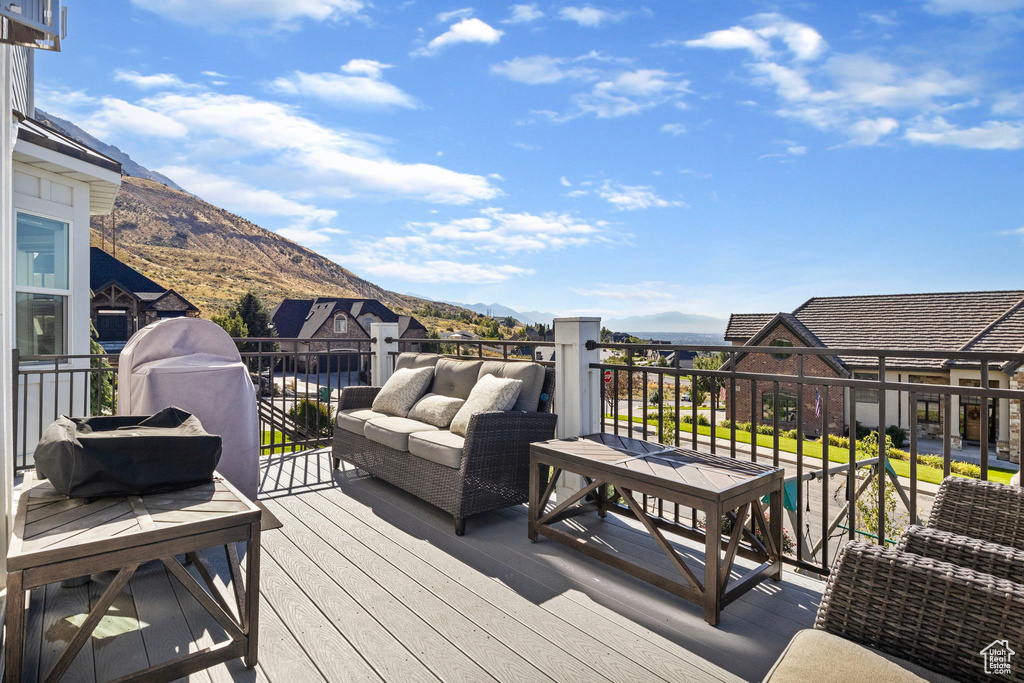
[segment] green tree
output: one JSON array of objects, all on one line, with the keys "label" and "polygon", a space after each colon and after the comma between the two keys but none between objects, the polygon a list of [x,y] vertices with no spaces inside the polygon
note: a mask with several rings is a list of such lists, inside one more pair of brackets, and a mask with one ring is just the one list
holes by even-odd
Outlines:
[{"label": "green tree", "polygon": [[247,325],[242,318],[237,309],[231,309],[228,313],[218,316],[212,316],[211,320],[220,326],[233,338],[244,338],[250,336]]},{"label": "green tree", "polygon": [[612,339],[612,332],[606,327],[602,327],[600,333],[600,341],[603,343],[610,343]]},{"label": "green tree", "polygon": [[251,291],[240,296],[234,308],[246,326],[249,337],[270,337],[277,336],[272,324],[271,314],[258,295]]},{"label": "green tree", "polygon": [[[710,394],[713,402],[717,405],[719,391],[724,385],[724,379],[706,376],[695,376],[692,385],[692,395],[695,400],[697,396]],[[699,353],[693,360],[693,369],[704,370],[718,370],[728,359],[727,353]]]},{"label": "green tree", "polygon": [[90,415],[108,415],[113,414],[114,406],[114,382],[116,374],[107,359],[101,356],[107,353],[97,340],[98,333],[90,320],[90,354],[94,356],[90,362],[90,366],[100,371],[90,374],[90,404],[88,411]]},{"label": "green tree", "polygon": [[510,329],[514,328],[516,326],[517,322],[515,318],[511,316],[506,316],[502,322],[504,326]]}]

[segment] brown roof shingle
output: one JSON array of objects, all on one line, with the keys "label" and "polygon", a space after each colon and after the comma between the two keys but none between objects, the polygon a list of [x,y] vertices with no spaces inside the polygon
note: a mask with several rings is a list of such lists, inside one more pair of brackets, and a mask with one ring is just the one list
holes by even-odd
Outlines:
[{"label": "brown roof shingle", "polygon": [[755,314],[731,314],[724,337],[727,340],[741,340],[745,342],[751,338],[756,334],[769,322],[777,315],[773,313],[757,313]]}]

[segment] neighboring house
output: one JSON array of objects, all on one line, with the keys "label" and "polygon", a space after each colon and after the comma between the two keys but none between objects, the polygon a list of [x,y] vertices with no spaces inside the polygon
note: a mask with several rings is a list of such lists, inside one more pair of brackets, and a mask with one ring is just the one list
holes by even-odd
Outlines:
[{"label": "neighboring house", "polygon": [[[399,338],[414,339],[425,338],[428,330],[412,316],[397,314],[376,299],[320,297],[313,300],[285,299],[273,310],[272,318],[278,337],[306,340],[302,342],[282,342],[282,351],[298,352],[298,366],[312,368],[315,362],[317,368],[326,369],[323,360],[311,354],[327,351],[337,352],[346,350],[368,352],[372,323],[398,323]],[[348,363],[341,363],[341,369],[363,368],[357,356],[353,356]],[[419,351],[419,343],[399,342],[399,351]],[[339,362],[335,356],[331,369],[339,369]]]},{"label": "neighboring house", "polygon": [[199,317],[199,309],[178,293],[160,285],[97,247],[91,247],[90,287],[93,293],[91,305],[91,318],[97,333],[99,343],[109,352],[119,352],[128,339],[139,329],[159,319],[175,317]]},{"label": "neighboring house", "polygon": [[[796,357],[784,352],[786,346],[805,346],[829,348],[882,348],[905,350],[1018,352],[1024,349],[1024,291],[938,293],[811,298],[791,313],[732,314],[724,337],[734,345],[781,347],[779,354],[740,354],[736,362],[739,371],[796,374]],[[961,361],[891,358],[886,361],[886,380],[922,384],[915,406],[910,406],[907,392],[886,401],[886,424],[907,428],[911,409],[917,412],[919,432],[926,436],[941,436],[946,398],[927,391],[928,384],[980,387],[980,364]],[[1016,462],[1020,457],[1020,401],[990,400],[988,415],[983,416],[979,398],[954,396],[950,400],[953,419],[950,429],[955,449],[980,438],[982,421],[987,419],[989,440]],[[804,373],[812,376],[878,379],[877,359],[833,356],[807,356],[804,362]],[[993,388],[1024,388],[1024,368],[1002,363],[990,366],[989,381]],[[871,428],[878,424],[878,396],[876,390],[855,390],[856,420]],[[829,419],[831,433],[847,429],[849,414],[844,390],[829,391]],[[795,386],[780,386],[780,422],[789,426],[795,424],[796,402]],[[815,417],[815,387],[805,386],[805,427],[810,435],[821,431],[820,419]],[[772,419],[771,383],[759,383],[755,404],[761,420]],[[737,384],[737,420],[750,420],[750,386],[743,382]]]},{"label": "neighboring house", "polygon": [[[59,0],[22,0],[0,3],[0,147],[0,253],[6,261],[0,271],[0,349],[7,360],[15,347],[23,357],[35,354],[89,354],[89,304],[88,300],[90,215],[109,214],[121,180],[119,163],[41,125],[34,118],[34,62],[36,50],[59,50],[64,15]],[[29,454],[34,451],[40,425],[29,419],[16,444],[6,436],[13,432],[11,390],[16,382],[9,359],[0,364],[0,433],[5,436],[0,447],[6,466],[0,488],[0,533],[0,559],[6,555],[12,474],[10,465],[23,447]],[[71,392],[69,374],[37,374],[23,381],[21,415],[32,414],[41,404],[58,405],[65,414],[81,414],[87,392]],[[87,357],[61,363],[61,370],[89,366]]]}]

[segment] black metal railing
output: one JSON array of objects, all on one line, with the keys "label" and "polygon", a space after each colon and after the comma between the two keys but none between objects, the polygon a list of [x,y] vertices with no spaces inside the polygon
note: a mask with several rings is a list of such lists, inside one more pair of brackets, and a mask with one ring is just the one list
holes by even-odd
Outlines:
[{"label": "black metal railing", "polygon": [[[555,366],[553,349],[556,344],[552,341],[477,339],[469,340],[458,338],[405,338],[397,339],[388,337],[384,342],[388,344],[399,343],[399,350],[390,352],[392,367],[397,356],[404,351],[417,351],[425,353],[431,353],[453,358],[465,358],[533,362],[546,366]],[[547,348],[550,352],[544,353]]]},{"label": "black metal railing", "polygon": [[[235,339],[256,391],[261,433],[261,455],[329,446],[342,387],[369,384],[373,340],[246,338]],[[60,415],[100,415],[117,413],[118,379],[118,354],[21,356],[15,349],[12,358],[14,372],[13,395],[15,470],[31,469],[35,445],[46,427]]]},{"label": "black metal railing", "polygon": [[[840,543],[858,537],[892,544],[902,525],[924,521],[938,482],[946,476],[969,476],[1007,481],[1014,467],[992,458],[992,446],[1021,453],[1019,424],[1024,407],[1024,390],[1010,388],[1017,364],[1024,365],[1024,353],[945,352],[897,349],[835,349],[768,346],[755,347],[606,343],[588,342],[586,348],[616,354],[590,366],[603,372],[600,394],[603,431],[784,467],[787,474],[787,563],[825,575]],[[977,450],[976,462],[959,462],[953,442],[964,438],[958,422],[954,430],[953,403],[967,406]],[[696,513],[653,498],[645,501],[648,511],[677,524],[681,517],[695,527],[701,523]],[[922,417],[935,436],[934,456],[925,455]],[[685,366],[682,351],[697,355],[699,368]],[[856,400],[861,390],[878,405],[869,407]],[[906,434],[907,450],[892,443]],[[706,406],[699,401],[701,392],[708,396]],[[950,378],[951,367],[955,372],[957,385]],[[859,422],[876,424],[864,429]]]}]

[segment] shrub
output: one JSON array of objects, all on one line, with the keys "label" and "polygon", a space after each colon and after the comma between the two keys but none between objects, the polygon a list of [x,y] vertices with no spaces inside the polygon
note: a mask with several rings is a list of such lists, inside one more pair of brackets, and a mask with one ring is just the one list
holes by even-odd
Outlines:
[{"label": "shrub", "polygon": [[791,439],[798,439],[798,434],[797,429],[793,429],[780,431],[780,436],[784,438]]},{"label": "shrub", "polygon": [[[696,424],[700,426],[710,426],[710,421],[708,417],[702,413],[698,413]],[[681,416],[680,422],[684,424],[690,424],[693,422],[692,415],[685,414]]]},{"label": "shrub", "polygon": [[329,406],[310,399],[304,399],[288,410],[288,416],[298,425],[304,426],[321,436],[332,436],[334,428],[332,416],[333,411]]},{"label": "shrub", "polygon": [[829,434],[828,439],[830,446],[834,446],[846,449],[848,449],[850,444],[848,437]]},{"label": "shrub", "polygon": [[[861,422],[857,421],[855,430],[856,436],[856,440],[860,441],[867,437],[869,434],[873,433],[872,430],[861,425]],[[849,437],[849,428],[848,427],[843,435]]]},{"label": "shrub", "polygon": [[757,433],[770,436],[774,434],[774,427],[769,424],[759,424],[757,428]]},{"label": "shrub", "polygon": [[891,439],[892,444],[897,448],[901,448],[906,444],[907,438],[907,430],[903,429],[896,425],[890,425],[885,431],[887,436]]}]

